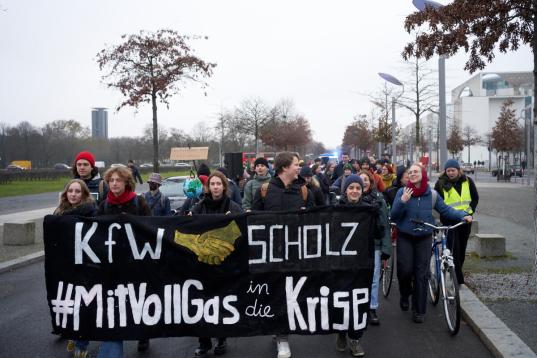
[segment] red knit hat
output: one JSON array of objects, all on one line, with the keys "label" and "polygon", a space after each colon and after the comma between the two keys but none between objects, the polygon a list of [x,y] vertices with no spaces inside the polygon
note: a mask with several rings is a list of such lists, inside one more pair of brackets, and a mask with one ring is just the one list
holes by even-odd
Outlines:
[{"label": "red knit hat", "polygon": [[77,162],[77,161],[81,159],[87,160],[90,163],[91,167],[95,167],[95,159],[92,153],[91,153],[87,151],[83,151],[83,152],[78,153],[75,159],[75,166]]}]

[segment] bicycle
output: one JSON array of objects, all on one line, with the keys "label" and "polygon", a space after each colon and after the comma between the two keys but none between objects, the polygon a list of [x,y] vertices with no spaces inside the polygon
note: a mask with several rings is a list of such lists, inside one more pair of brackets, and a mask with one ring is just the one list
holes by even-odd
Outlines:
[{"label": "bicycle", "polygon": [[461,314],[460,309],[460,301],[458,284],[455,272],[455,268],[452,254],[450,249],[446,247],[446,232],[467,223],[463,221],[452,226],[436,226],[420,220],[411,220],[415,223],[428,226],[435,230],[433,237],[431,252],[431,258],[429,268],[430,272],[428,282],[430,302],[434,305],[438,304],[441,294],[443,303],[445,319],[449,330],[452,335],[456,335],[459,331]]},{"label": "bicycle", "polygon": [[384,261],[382,264],[380,278],[383,294],[387,298],[390,292],[397,261],[396,258],[397,246],[396,241],[397,235],[396,224],[391,222],[391,236],[392,250],[392,254],[389,259]]}]

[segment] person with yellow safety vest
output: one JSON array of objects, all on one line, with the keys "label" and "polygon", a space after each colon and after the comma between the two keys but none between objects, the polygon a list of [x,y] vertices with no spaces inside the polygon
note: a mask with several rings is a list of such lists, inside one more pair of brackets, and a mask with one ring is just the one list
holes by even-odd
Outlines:
[{"label": "person with yellow safety vest", "polygon": [[[479,196],[475,184],[472,179],[463,173],[457,160],[453,159],[448,159],[444,166],[444,172],[439,178],[435,185],[434,189],[441,195],[445,203],[457,210],[461,210],[465,211],[470,215],[474,214],[479,200]],[[464,277],[462,269],[464,262],[467,244],[471,229],[471,222],[470,224],[461,226],[448,232],[447,242],[448,248],[452,249],[455,267],[458,284],[464,284]],[[442,225],[452,225],[456,223],[441,216]]]}]

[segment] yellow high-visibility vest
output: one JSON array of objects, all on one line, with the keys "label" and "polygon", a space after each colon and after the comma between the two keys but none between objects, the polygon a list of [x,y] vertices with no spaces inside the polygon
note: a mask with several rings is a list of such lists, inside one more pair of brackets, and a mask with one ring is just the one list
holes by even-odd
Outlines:
[{"label": "yellow high-visibility vest", "polygon": [[448,192],[443,188],[444,203],[452,207],[457,210],[461,210],[465,211],[470,214],[474,213],[471,207],[470,208],[471,198],[469,186],[469,181],[465,180],[462,184],[461,191],[461,196],[453,186]]}]

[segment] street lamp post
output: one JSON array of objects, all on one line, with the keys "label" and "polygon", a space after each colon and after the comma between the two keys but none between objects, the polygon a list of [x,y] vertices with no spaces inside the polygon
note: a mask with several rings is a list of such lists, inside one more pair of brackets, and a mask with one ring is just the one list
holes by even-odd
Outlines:
[{"label": "street lamp post", "polygon": [[[396,127],[395,108],[396,98],[392,96],[392,137],[391,146],[392,162],[397,165],[396,140]],[[399,98],[403,94],[404,90],[404,84],[398,80],[398,79],[391,75],[386,73],[378,73],[379,76],[387,82],[391,83],[395,85],[402,86],[402,90],[400,94],[396,97]],[[388,108],[386,108],[386,112],[388,112]]]},{"label": "street lamp post", "polygon": [[[440,154],[439,163],[439,170],[441,170],[441,165],[445,163],[447,159],[446,118],[446,104],[445,81],[445,56],[440,56],[438,61],[439,75],[439,150]],[[428,7],[437,9],[444,6],[437,2],[430,0],[413,0],[412,3],[419,11],[424,11]]]}]

